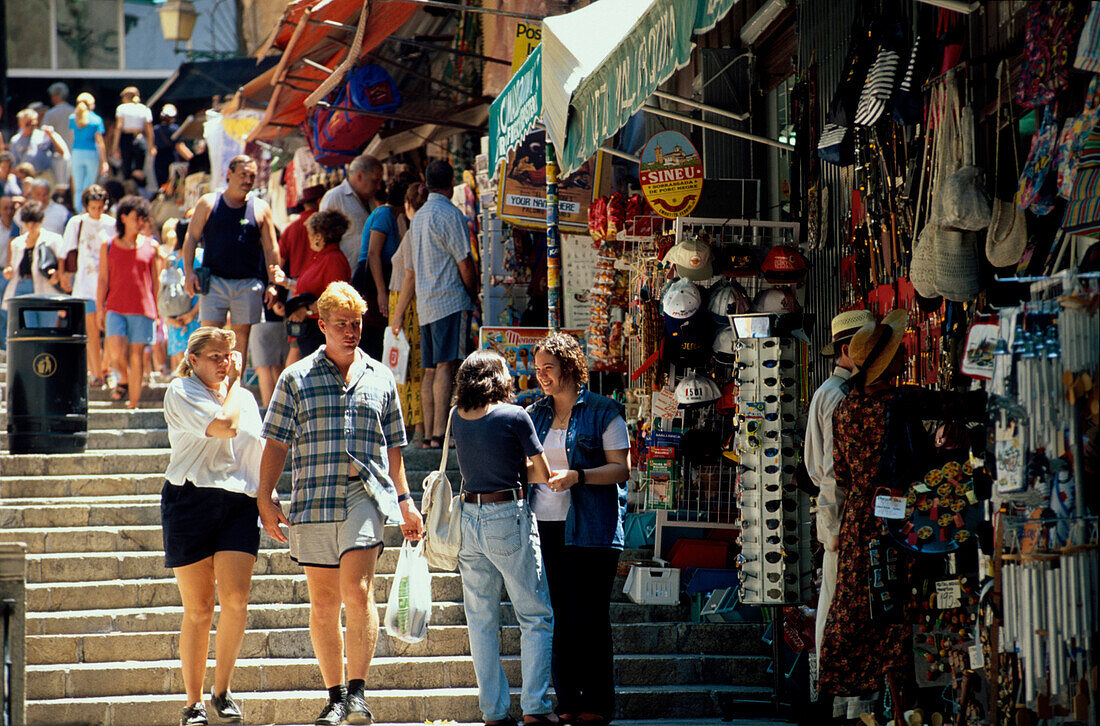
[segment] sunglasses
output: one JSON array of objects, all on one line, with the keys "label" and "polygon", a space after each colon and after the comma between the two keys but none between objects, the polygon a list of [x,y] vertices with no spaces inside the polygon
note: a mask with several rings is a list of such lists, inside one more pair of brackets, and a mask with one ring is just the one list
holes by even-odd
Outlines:
[{"label": "sunglasses", "polygon": [[781,471],[786,474],[793,474],[797,467],[788,464],[781,467],[776,465],[771,465],[764,467],[764,472],[768,474],[775,474]]},{"label": "sunglasses", "polygon": [[[778,402],[789,403],[795,400],[793,395],[789,393],[784,393],[779,395],[771,394],[764,397],[764,403],[774,403]],[[786,379],[790,381],[794,379]]]},{"label": "sunglasses", "polygon": [[[790,563],[794,563],[798,561],[797,555],[787,554],[776,551],[770,551],[763,554],[764,561],[770,564],[778,564],[784,561]],[[740,565],[747,563],[757,562],[761,557],[757,555],[747,555],[742,553],[737,556],[737,563]]]},{"label": "sunglasses", "polygon": [[781,420],[785,423],[793,423],[797,420],[795,414],[785,413],[781,414],[774,412],[769,412],[764,415],[765,420],[771,422]]},{"label": "sunglasses", "polygon": [[[743,590],[745,600],[754,601],[762,600],[760,591],[754,588],[747,588],[746,586]],[[766,593],[768,599],[772,601],[779,601],[783,599],[783,594],[781,590],[777,589],[769,589]]]},{"label": "sunglasses", "polygon": [[779,448],[773,447],[764,449],[763,453],[765,457],[774,458],[778,457],[781,452],[784,457],[791,458],[795,457],[796,451],[791,447],[785,447]]}]

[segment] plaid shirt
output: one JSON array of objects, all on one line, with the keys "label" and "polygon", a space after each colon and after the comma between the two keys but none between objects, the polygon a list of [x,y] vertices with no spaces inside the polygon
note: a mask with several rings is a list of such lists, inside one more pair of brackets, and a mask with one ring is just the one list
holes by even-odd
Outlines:
[{"label": "plaid shirt", "polygon": [[417,311],[422,327],[458,312],[474,310],[474,306],[459,274],[458,263],[471,256],[470,235],[465,216],[447,197],[433,191],[423,206],[413,217],[408,232],[410,262],[415,274],[415,287]]},{"label": "plaid shirt", "polygon": [[346,383],[334,363],[326,356],[323,344],[316,352],[284,370],[277,383],[263,426],[262,436],[291,446],[292,487],[289,520],[292,524],[333,522],[345,520],[349,458],[362,478],[367,490],[389,521],[401,521],[395,488],[388,471],[387,449],[404,446],[407,442],[399,398],[392,374],[388,368],[358,350]]}]

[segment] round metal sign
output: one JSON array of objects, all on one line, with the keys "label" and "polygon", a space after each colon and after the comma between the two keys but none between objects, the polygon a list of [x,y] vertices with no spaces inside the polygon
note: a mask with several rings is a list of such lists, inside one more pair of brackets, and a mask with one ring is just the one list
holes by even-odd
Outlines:
[{"label": "round metal sign", "polygon": [[640,157],[639,176],[643,193],[649,204],[659,215],[668,218],[688,216],[700,199],[704,173],[701,157],[688,137],[679,131],[665,130],[654,135],[647,142]]}]

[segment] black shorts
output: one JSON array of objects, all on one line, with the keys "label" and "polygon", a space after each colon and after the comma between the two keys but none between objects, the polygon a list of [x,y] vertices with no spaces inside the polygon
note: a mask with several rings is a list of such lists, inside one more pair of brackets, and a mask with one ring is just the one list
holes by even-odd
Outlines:
[{"label": "black shorts", "polygon": [[231,492],[215,487],[197,487],[188,480],[182,487],[166,482],[162,490],[161,508],[165,566],[171,568],[190,565],[212,556],[218,551],[237,551],[257,556],[260,536],[258,510],[255,498],[241,493]]}]

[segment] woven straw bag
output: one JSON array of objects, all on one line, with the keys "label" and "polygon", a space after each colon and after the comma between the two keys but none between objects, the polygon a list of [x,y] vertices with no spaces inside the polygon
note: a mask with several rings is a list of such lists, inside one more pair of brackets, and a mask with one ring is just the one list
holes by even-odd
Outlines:
[{"label": "woven straw bag", "polygon": [[979,279],[979,264],[976,247],[976,236],[973,232],[941,228],[935,232],[935,284],[937,292],[948,300],[960,302],[968,301],[976,297],[980,290]]},{"label": "woven straw bag", "polygon": [[[1026,215],[1019,205],[1019,193],[1009,202],[993,198],[991,217],[985,245],[986,256],[993,267],[1008,267],[1016,265],[1020,260],[1027,242],[1027,230]],[[1018,151],[1016,147],[1016,134],[1010,106],[1007,110],[1003,104],[1002,91],[1008,86],[1008,69],[1003,60],[998,70],[999,81],[998,92],[998,110],[995,125],[995,159],[998,165],[994,172],[995,185],[999,177],[1000,139],[1004,124],[1001,119],[1002,112],[1007,115],[1007,123],[1013,144],[1013,157],[1015,164],[1015,178],[1019,178],[1020,174]]]}]

